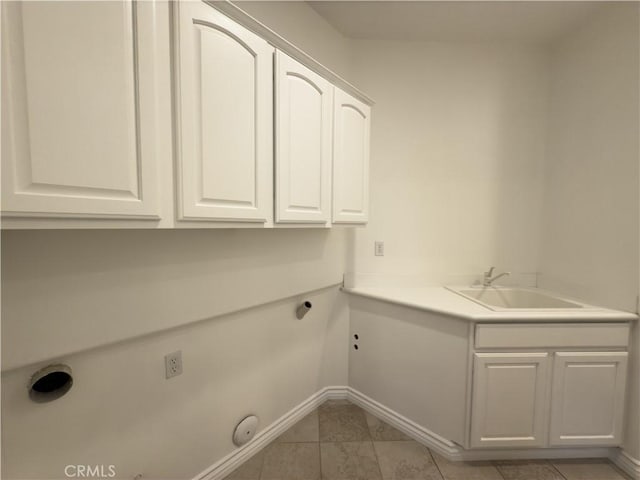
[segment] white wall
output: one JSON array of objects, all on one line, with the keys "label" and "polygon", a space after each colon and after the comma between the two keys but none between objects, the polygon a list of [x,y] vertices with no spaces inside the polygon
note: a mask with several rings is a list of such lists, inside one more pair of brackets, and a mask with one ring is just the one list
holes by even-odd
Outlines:
[{"label": "white wall", "polygon": [[[140,473],[146,479],[190,479],[234,449],[231,439],[235,424],[249,413],[258,415],[262,429],[326,385],[346,385],[348,318],[345,295],[331,288],[305,295],[314,305],[301,322],[294,315],[297,298],[286,300],[111,346],[62,357],[74,370],[74,385],[66,396],[51,403],[37,404],[27,400],[27,382],[35,368],[23,367],[4,373],[2,378],[3,440],[3,478],[20,479],[64,478],[64,466],[70,464],[115,465],[118,478],[131,478]],[[182,350],[184,374],[165,381],[163,355],[177,350]]]},{"label": "white wall", "polygon": [[635,311],[638,286],[638,27],[637,4],[630,3],[610,8],[594,17],[593,21],[567,37],[556,46],[551,55],[547,162],[544,201],[545,205],[540,269],[542,286],[559,290],[614,308]]},{"label": "white wall", "polygon": [[343,36],[322,17],[304,2],[300,1],[279,1],[264,0],[260,1],[240,1],[234,2],[243,10],[311,56],[322,64],[347,80],[351,77],[350,41]]},{"label": "white wall", "polygon": [[[624,4],[609,5],[578,30],[569,34],[556,45],[551,54],[548,145],[544,219],[540,273],[540,286],[584,299],[589,302],[635,312],[639,270],[639,130],[639,5],[635,1]],[[629,392],[628,423],[625,448],[635,459],[640,459],[640,328],[636,325],[633,334]]]},{"label": "white wall", "polygon": [[[140,472],[147,478],[190,478],[235,449],[230,440],[233,426],[244,414],[258,413],[261,429],[324,386],[347,384],[348,312],[345,300],[333,285],[341,281],[345,266],[345,229],[286,229],[262,231],[250,230],[133,231],[2,231],[2,468],[3,478],[64,478],[63,468],[67,463],[114,464],[119,478],[132,478]],[[295,42],[310,32],[302,47],[337,72],[348,65],[348,51],[337,47],[344,40],[304,3],[287,10],[287,24],[278,25],[280,35]],[[49,404],[36,404],[28,400],[27,386],[31,373],[53,361],[69,362],[75,373],[76,384],[64,398]],[[169,380],[164,380],[164,355],[177,350],[183,350],[184,374]],[[302,322],[294,317],[296,303],[309,298],[315,307]]]},{"label": "white wall", "polygon": [[321,229],[256,230],[152,231],[148,230],[34,231],[7,231],[2,234],[2,335],[6,340],[2,350],[4,370],[198,321],[342,282],[345,259],[345,231]]},{"label": "white wall", "polygon": [[[540,226],[547,88],[547,56],[542,48],[493,44],[416,42],[354,41],[354,82],[377,101],[372,115],[371,200],[371,220],[366,229],[356,231],[350,270],[362,273],[423,274],[437,282],[445,275],[481,273],[492,264],[516,272],[535,272],[538,264],[538,233]],[[385,257],[373,257],[374,240],[385,240]]]}]

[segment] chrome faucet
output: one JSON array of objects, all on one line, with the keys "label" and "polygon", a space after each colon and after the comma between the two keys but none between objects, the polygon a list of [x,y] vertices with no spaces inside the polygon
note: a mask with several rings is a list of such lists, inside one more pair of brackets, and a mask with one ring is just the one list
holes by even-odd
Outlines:
[{"label": "chrome faucet", "polygon": [[504,272],[492,277],[495,267],[492,266],[488,271],[484,272],[483,282],[483,286],[487,287],[492,286],[493,282],[498,279],[504,276],[510,275],[511,272]]}]

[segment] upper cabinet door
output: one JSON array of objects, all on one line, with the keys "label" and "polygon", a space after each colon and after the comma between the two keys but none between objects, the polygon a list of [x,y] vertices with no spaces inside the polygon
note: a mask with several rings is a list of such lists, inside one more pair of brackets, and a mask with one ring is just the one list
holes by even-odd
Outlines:
[{"label": "upper cabinet door", "polygon": [[276,60],[276,221],[284,223],[327,223],[330,219],[332,122],[332,100],[333,86],[326,80],[280,51],[276,51]]},{"label": "upper cabinet door", "polygon": [[371,111],[370,107],[335,87],[334,108],[333,195],[333,223],[365,224],[368,220],[369,204],[369,155],[370,133],[370,119]]},{"label": "upper cabinet door", "polygon": [[7,217],[124,218],[159,219],[157,151],[158,70],[155,55],[162,39],[156,28],[158,7],[150,2],[112,1],[85,1],[81,2],[2,2],[2,214]]},{"label": "upper cabinet door", "polygon": [[589,445],[618,445],[622,443],[627,357],[627,352],[556,352],[554,362],[553,383],[551,407],[550,442],[552,446]]},{"label": "upper cabinet door", "polygon": [[263,223],[273,218],[273,49],[267,42],[202,2],[173,2],[174,9],[177,121],[176,125],[179,216],[182,220],[215,220]]}]

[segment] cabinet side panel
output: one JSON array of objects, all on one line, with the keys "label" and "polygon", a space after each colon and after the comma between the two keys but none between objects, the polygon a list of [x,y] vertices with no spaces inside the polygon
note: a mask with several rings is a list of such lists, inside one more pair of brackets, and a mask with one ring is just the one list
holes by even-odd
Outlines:
[{"label": "cabinet side panel", "polygon": [[349,374],[350,386],[442,437],[462,445],[465,439],[465,416],[467,385],[468,322],[363,298],[352,296],[350,300],[351,312]]}]

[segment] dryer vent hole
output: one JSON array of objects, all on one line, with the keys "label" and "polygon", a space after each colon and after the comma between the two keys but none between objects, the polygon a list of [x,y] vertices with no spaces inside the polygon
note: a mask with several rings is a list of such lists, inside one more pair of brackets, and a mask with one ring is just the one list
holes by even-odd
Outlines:
[{"label": "dryer vent hole", "polygon": [[52,401],[61,397],[67,393],[71,388],[73,384],[73,380],[71,368],[66,365],[51,365],[40,370],[33,375],[30,383],[29,392],[29,396],[34,402],[41,403]]}]

